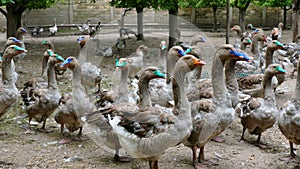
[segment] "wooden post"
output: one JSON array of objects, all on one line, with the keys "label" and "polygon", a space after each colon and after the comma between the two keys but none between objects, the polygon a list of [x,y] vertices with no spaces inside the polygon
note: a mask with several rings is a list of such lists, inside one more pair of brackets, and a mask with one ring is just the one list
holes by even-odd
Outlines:
[{"label": "wooden post", "polygon": [[194,25],[196,22],[196,15],[195,17],[196,13],[195,8],[192,8],[191,21]]},{"label": "wooden post", "polygon": [[262,24],[261,24],[263,27],[266,26],[266,7],[263,7],[262,14]]}]

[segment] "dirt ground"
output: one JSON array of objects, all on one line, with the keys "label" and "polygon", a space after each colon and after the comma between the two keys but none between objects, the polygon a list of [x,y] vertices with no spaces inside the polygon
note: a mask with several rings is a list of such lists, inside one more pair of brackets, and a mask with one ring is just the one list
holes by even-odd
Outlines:
[{"label": "dirt ground", "polygon": [[[96,143],[91,139],[84,142],[75,142],[61,145],[56,143],[60,138],[60,127],[54,120],[52,115],[47,122],[47,127],[54,129],[54,132],[48,134],[37,132],[32,135],[25,135],[24,126],[27,126],[27,119],[20,118],[24,115],[22,110],[21,99],[9,112],[5,114],[0,124],[0,131],[7,131],[6,135],[0,137],[0,168],[18,168],[22,169],[39,168],[99,168],[103,169],[108,168],[122,169],[137,168],[148,168],[148,164],[143,161],[137,160],[127,163],[114,162],[112,152],[104,150],[100,143]],[[237,116],[234,122],[220,135],[227,140],[223,143],[209,142],[205,148],[206,158],[218,161],[218,165],[208,167],[214,169],[223,169],[227,168],[236,169],[266,169],[299,168],[299,164],[291,162],[287,163],[278,159],[289,153],[289,146],[288,142],[278,129],[277,124],[272,128],[263,133],[262,138],[262,142],[268,145],[271,149],[263,150],[251,144],[239,142],[242,130],[239,118]],[[44,40],[52,40],[55,46],[56,52],[64,57],[72,55],[78,56],[80,48],[76,41],[79,36],[69,35],[48,37],[46,31],[43,37],[36,37],[26,36],[25,41],[28,52],[26,57],[21,61],[16,63],[16,69],[19,74],[17,86],[21,88],[24,83],[31,77],[38,77],[41,72],[42,55],[45,49],[40,43]],[[91,61],[101,68],[105,76],[103,83],[104,88],[107,88],[107,83],[116,74],[118,74],[114,68],[114,60],[118,57],[123,57],[133,52],[138,45],[144,44],[150,47],[149,55],[145,60],[147,65],[155,65],[154,61],[158,51],[160,40],[167,40],[167,30],[154,29],[156,30],[145,30],[145,42],[137,42],[135,38],[127,40],[127,49],[121,53],[117,53],[112,57],[101,57],[94,56],[94,48],[89,49],[87,60]],[[164,169],[176,168],[185,169],[192,169],[192,151],[188,148],[182,145],[178,145],[167,150],[162,156],[159,162],[159,168]],[[213,33],[186,29],[182,31],[182,41],[188,41],[190,37],[197,34],[201,34],[207,38],[207,42],[203,46],[204,61],[209,62],[217,46],[225,42],[225,32],[219,32]],[[276,95],[277,106],[281,105],[290,98],[294,89],[295,79],[289,79],[280,87],[286,92]],[[102,30],[99,35],[100,43],[102,47],[109,47],[113,46],[118,35],[111,30]],[[67,72],[63,77],[59,77],[59,85],[62,92],[71,91],[71,73]],[[290,31],[283,31],[283,43],[291,42]],[[250,135],[246,132],[245,138],[251,142],[255,141],[258,137]],[[0,34],[1,44],[4,44],[5,34]],[[210,69],[209,65],[203,70],[209,75]],[[42,126],[39,123],[35,128]],[[230,42],[234,41],[233,35]]]}]

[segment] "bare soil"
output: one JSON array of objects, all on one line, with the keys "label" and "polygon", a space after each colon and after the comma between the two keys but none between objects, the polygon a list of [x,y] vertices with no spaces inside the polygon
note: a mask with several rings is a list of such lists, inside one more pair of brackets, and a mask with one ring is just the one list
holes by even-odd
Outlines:
[{"label": "bare soil", "polygon": [[[8,133],[0,138],[0,168],[95,168],[113,168],[117,169],[138,168],[148,168],[148,164],[143,161],[137,160],[127,163],[114,162],[112,153],[103,149],[100,143],[97,144],[91,139],[87,141],[60,145],[56,143],[61,138],[60,131],[60,127],[54,120],[52,116],[47,120],[47,127],[53,128],[54,132],[50,133],[35,132],[35,134],[29,135],[24,134],[24,126],[27,126],[27,120],[19,117],[24,115],[20,99],[10,111],[4,115],[0,124],[0,131],[4,131]],[[289,145],[287,140],[281,133],[276,125],[262,134],[262,142],[267,144],[271,148],[264,150],[250,144],[258,138],[246,132],[245,138],[250,141],[247,143],[240,143],[239,140],[243,129],[237,116],[233,123],[220,136],[227,140],[223,143],[209,142],[205,148],[206,158],[218,161],[218,165],[208,167],[214,169],[223,169],[227,168],[236,169],[251,169],[255,168],[260,169],[285,169],[300,168],[298,163],[280,161],[279,158],[289,154]],[[80,49],[79,44],[75,43],[78,36],[69,35],[49,37],[45,36],[41,37],[36,37],[26,36],[25,41],[28,52],[26,57],[21,61],[16,63],[16,69],[19,74],[17,86],[21,89],[23,84],[31,77],[37,77],[41,74],[42,55],[45,49],[40,43],[44,40],[52,40],[55,46],[56,52],[64,57],[72,55],[78,56]],[[90,49],[91,55],[86,59],[91,61],[101,68],[105,75],[103,82],[103,88],[107,88],[107,83],[115,73],[114,64],[114,60],[118,57],[123,57],[133,52],[138,45],[144,44],[150,47],[149,56],[145,59],[147,65],[156,64],[152,62],[157,56],[160,40],[167,40],[167,30],[145,30],[145,41],[138,41],[134,38],[127,40],[127,49],[121,53],[117,53],[113,47],[115,54],[113,57],[96,58],[93,54],[94,49]],[[192,169],[192,150],[182,145],[178,145],[167,150],[162,156],[159,162],[159,168],[164,169],[176,168],[185,169]],[[225,42],[225,32],[219,32],[215,33],[207,32],[199,32],[199,30],[182,30],[182,41],[188,41],[191,36],[198,34],[202,34],[207,38],[207,42],[203,46],[204,61],[209,62],[217,46]],[[281,87],[286,92],[276,95],[277,106],[280,106],[291,97],[294,89],[295,79],[288,79]],[[102,46],[109,45],[113,46],[118,35],[107,30],[103,30],[99,36]],[[59,85],[62,92],[71,91],[71,73],[67,72],[63,77],[59,77]],[[283,31],[283,43],[291,42],[291,31]],[[204,73],[209,74],[210,69],[209,64],[205,69]],[[4,43],[5,35],[1,33],[1,44]],[[236,38],[231,37],[231,43]],[[36,128],[41,127],[39,123]],[[69,135],[74,135],[78,133],[72,133]]]}]

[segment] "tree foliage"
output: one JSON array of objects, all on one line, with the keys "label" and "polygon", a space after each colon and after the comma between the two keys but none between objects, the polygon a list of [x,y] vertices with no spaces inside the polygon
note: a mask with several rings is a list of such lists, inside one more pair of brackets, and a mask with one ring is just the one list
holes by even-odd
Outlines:
[{"label": "tree foliage", "polygon": [[288,7],[292,6],[292,2],[293,4],[292,0],[255,0],[252,2],[256,5],[270,7],[279,7],[290,6]]},{"label": "tree foliage", "polygon": [[15,34],[16,29],[21,26],[21,17],[23,13],[26,9],[43,9],[51,7],[55,2],[56,4],[56,0],[0,0],[0,12],[6,17],[7,21],[7,37],[16,35]]}]

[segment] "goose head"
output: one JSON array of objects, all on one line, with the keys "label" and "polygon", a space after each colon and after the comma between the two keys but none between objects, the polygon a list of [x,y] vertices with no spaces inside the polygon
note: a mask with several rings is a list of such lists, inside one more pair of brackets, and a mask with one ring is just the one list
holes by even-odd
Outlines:
[{"label": "goose head", "polygon": [[251,38],[247,37],[245,37],[242,42],[244,45],[250,45],[252,42]]},{"label": "goose head", "polygon": [[153,66],[149,66],[151,67],[147,67],[146,70],[145,68],[142,74],[140,75],[143,76],[145,78],[149,79],[160,78],[164,78],[167,76],[159,70],[159,68]]},{"label": "goose head", "polygon": [[71,56],[68,57],[68,58],[64,60],[62,64],[59,66],[62,68],[68,68],[72,70],[74,70],[75,65],[77,61],[77,59],[75,57]]},{"label": "goose head", "polygon": [[129,67],[130,61],[129,59],[125,58],[119,58],[121,59],[116,59],[115,63],[116,69],[121,69],[122,70]]},{"label": "goose head", "polygon": [[148,47],[144,45],[140,45],[136,50],[138,53],[138,51],[142,51],[145,57],[146,56],[148,55],[149,47]]},{"label": "goose head", "polygon": [[232,31],[241,32],[241,27],[238,25],[234,25],[231,29]]},{"label": "goose head", "polygon": [[220,46],[220,47],[218,51],[219,53],[219,58],[223,61],[231,59],[232,60],[250,61],[252,60],[249,56],[241,51],[235,49],[232,45],[228,44],[227,44]]},{"label": "goose head", "polygon": [[5,46],[14,45],[18,45],[24,43],[22,41],[14,37],[9,37],[6,42],[5,45]]},{"label": "goose head", "polygon": [[[8,55],[11,56],[15,56],[19,54],[21,54],[27,52],[27,50],[16,45],[11,45],[9,46],[5,49],[3,57],[4,56]],[[3,59],[5,59],[4,57]]]},{"label": "goose head", "polygon": [[27,30],[25,28],[21,27],[20,26],[17,30],[18,33],[23,34],[21,35],[27,34]]},{"label": "goose head", "polygon": [[182,56],[176,64],[177,69],[179,69],[183,72],[189,72],[195,68],[199,66],[201,66],[207,64],[203,61],[199,59],[192,55],[184,55],[186,56]]},{"label": "goose head", "polygon": [[166,41],[161,41],[160,46],[161,50],[167,50],[168,46],[167,48],[167,44]]},{"label": "goose head", "polygon": [[272,64],[268,66],[268,67],[265,71],[266,74],[270,76],[274,76],[280,74],[285,74],[286,72],[286,70],[282,68],[282,65],[278,64],[274,63],[276,64]]},{"label": "goose head", "polygon": [[267,48],[270,50],[274,51],[279,49],[283,49],[285,47],[282,43],[277,40],[273,40],[272,43],[268,44]]},{"label": "goose head", "polygon": [[194,36],[192,39],[191,39],[189,43],[190,43],[191,46],[197,45],[199,43],[205,43],[206,41],[206,40],[203,36],[199,35]]},{"label": "goose head", "polygon": [[54,64],[66,61],[64,59],[64,58],[57,54],[54,54],[50,55],[51,57],[50,56],[48,62],[50,62],[50,64]]},{"label": "goose head", "polygon": [[43,40],[41,44],[41,45],[50,46],[52,45],[52,42],[48,40]]},{"label": "goose head", "polygon": [[79,36],[81,37],[77,38],[77,43],[79,43],[81,47],[81,48],[85,45],[86,41],[86,38],[83,36]]},{"label": "goose head", "polygon": [[170,56],[177,56],[179,58],[183,56],[182,51],[183,53],[183,48],[180,46],[172,46],[174,47],[170,48],[168,52]]}]

